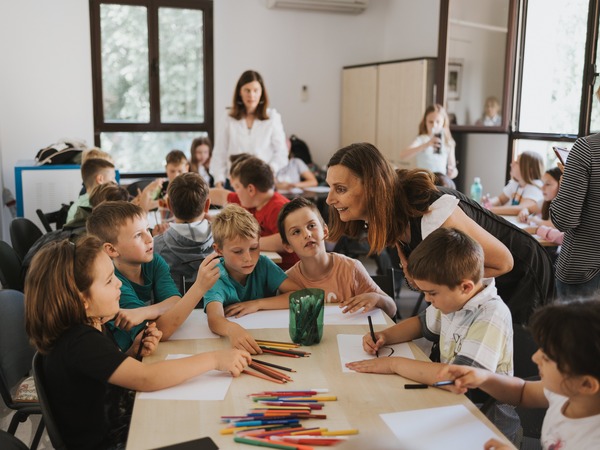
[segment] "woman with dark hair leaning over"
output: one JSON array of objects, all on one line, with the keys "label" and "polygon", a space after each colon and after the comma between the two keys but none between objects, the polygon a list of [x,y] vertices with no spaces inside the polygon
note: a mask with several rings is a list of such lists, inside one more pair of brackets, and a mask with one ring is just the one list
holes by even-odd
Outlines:
[{"label": "woman with dark hair leaning over", "polygon": [[[373,145],[366,143],[357,143],[338,150],[328,162],[327,181],[331,188],[327,201],[330,207],[330,239],[337,241],[343,234],[356,239],[365,228],[371,252],[381,252],[385,247],[396,246],[404,269],[411,251],[431,232],[440,227],[453,227],[462,231],[480,243],[483,248],[485,257],[485,277],[495,277],[498,293],[510,308],[515,323],[525,324],[536,307],[551,302],[554,297],[553,268],[551,260],[543,248],[532,236],[492,213],[456,190],[435,186],[433,173],[421,169],[395,171],[380,152]],[[410,275],[405,272],[407,283],[411,281]]]}]

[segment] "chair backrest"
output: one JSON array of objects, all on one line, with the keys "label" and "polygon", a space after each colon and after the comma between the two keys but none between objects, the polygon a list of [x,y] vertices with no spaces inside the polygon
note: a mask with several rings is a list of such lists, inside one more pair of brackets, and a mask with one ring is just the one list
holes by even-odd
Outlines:
[{"label": "chair backrest", "polygon": [[43,356],[36,352],[33,358],[33,373],[39,400],[41,407],[43,419],[45,423],[48,435],[53,446],[57,450],[67,449],[57,427],[48,398],[45,386],[45,376],[43,366]]},{"label": "chair backrest", "polygon": [[25,329],[25,316],[24,293],[14,290],[5,289],[0,291],[0,391],[6,405],[13,410],[16,406],[11,395],[11,389],[27,375],[31,369],[32,360],[35,350],[30,344]]},{"label": "chair backrest", "polygon": [[0,282],[4,289],[11,289],[23,292],[22,262],[15,250],[7,243],[3,241],[0,241]]},{"label": "chair backrest", "polygon": [[146,179],[142,179],[134,182],[126,186],[127,190],[132,197],[134,197],[138,195],[138,189],[142,190],[152,182],[156,179],[154,178],[148,178]]},{"label": "chair backrest", "polygon": [[48,219],[48,218],[44,212],[40,209],[36,209],[36,213],[46,232],[51,232],[52,228]]},{"label": "chair backrest", "polygon": [[23,259],[33,244],[44,234],[37,225],[27,218],[17,217],[12,220],[9,228],[12,245],[22,261]]},{"label": "chair backrest", "polygon": [[397,307],[397,311],[395,317],[391,317],[396,322],[402,319],[400,312],[399,302],[396,296],[397,289],[396,288],[394,268],[388,268],[383,275],[371,275],[371,277],[376,284],[380,287],[383,292],[393,299]]},{"label": "chair backrest", "polygon": [[55,211],[47,213],[44,213],[41,209],[37,209],[36,213],[40,220],[46,231],[47,232],[53,231],[51,225],[54,224],[56,230],[62,229],[66,222],[68,214],[70,207],[73,202],[70,204],[62,204],[61,208]]},{"label": "chair backrest", "polygon": [[381,275],[371,275],[371,277],[375,282],[382,290],[386,294],[393,299],[395,298],[395,281],[393,271],[393,269],[388,269],[385,274]]}]

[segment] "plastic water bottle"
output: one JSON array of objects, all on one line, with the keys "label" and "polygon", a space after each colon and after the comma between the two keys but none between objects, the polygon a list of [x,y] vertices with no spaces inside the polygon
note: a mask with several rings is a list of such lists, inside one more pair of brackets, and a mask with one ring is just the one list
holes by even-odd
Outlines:
[{"label": "plastic water bottle", "polygon": [[479,203],[481,202],[482,194],[482,186],[481,181],[479,177],[475,177],[474,180],[473,184],[471,185],[470,192],[471,199]]}]

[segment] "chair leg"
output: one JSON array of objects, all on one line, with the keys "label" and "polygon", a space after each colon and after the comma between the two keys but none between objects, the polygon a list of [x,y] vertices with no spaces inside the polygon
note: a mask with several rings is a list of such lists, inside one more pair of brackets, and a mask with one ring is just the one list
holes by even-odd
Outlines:
[{"label": "chair leg", "polygon": [[8,429],[7,432],[13,435],[15,435],[17,427],[18,427],[19,423],[23,423],[27,418],[27,415],[22,414],[20,411],[15,411],[15,412],[12,418]]},{"label": "chair leg", "polygon": [[45,424],[43,418],[44,417],[40,417],[40,421],[31,445],[30,450],[37,450],[38,445],[41,440],[42,435],[45,428]]}]

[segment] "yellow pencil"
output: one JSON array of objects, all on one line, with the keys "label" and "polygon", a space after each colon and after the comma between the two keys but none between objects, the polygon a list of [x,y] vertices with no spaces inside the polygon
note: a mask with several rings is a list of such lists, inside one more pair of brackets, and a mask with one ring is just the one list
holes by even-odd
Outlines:
[{"label": "yellow pencil", "polygon": [[316,401],[314,402],[323,401],[335,401],[337,400],[337,396],[314,396],[312,397],[286,397],[286,401],[294,402],[297,401]]},{"label": "yellow pencil", "polygon": [[329,430],[326,428],[320,428],[318,429],[309,429],[300,431],[292,432],[288,433],[291,435],[316,435],[320,433],[326,432]]},{"label": "yellow pencil", "polygon": [[331,436],[350,435],[354,435],[359,433],[360,432],[356,429],[350,429],[346,430],[328,431],[326,431],[321,433],[322,436]]}]

